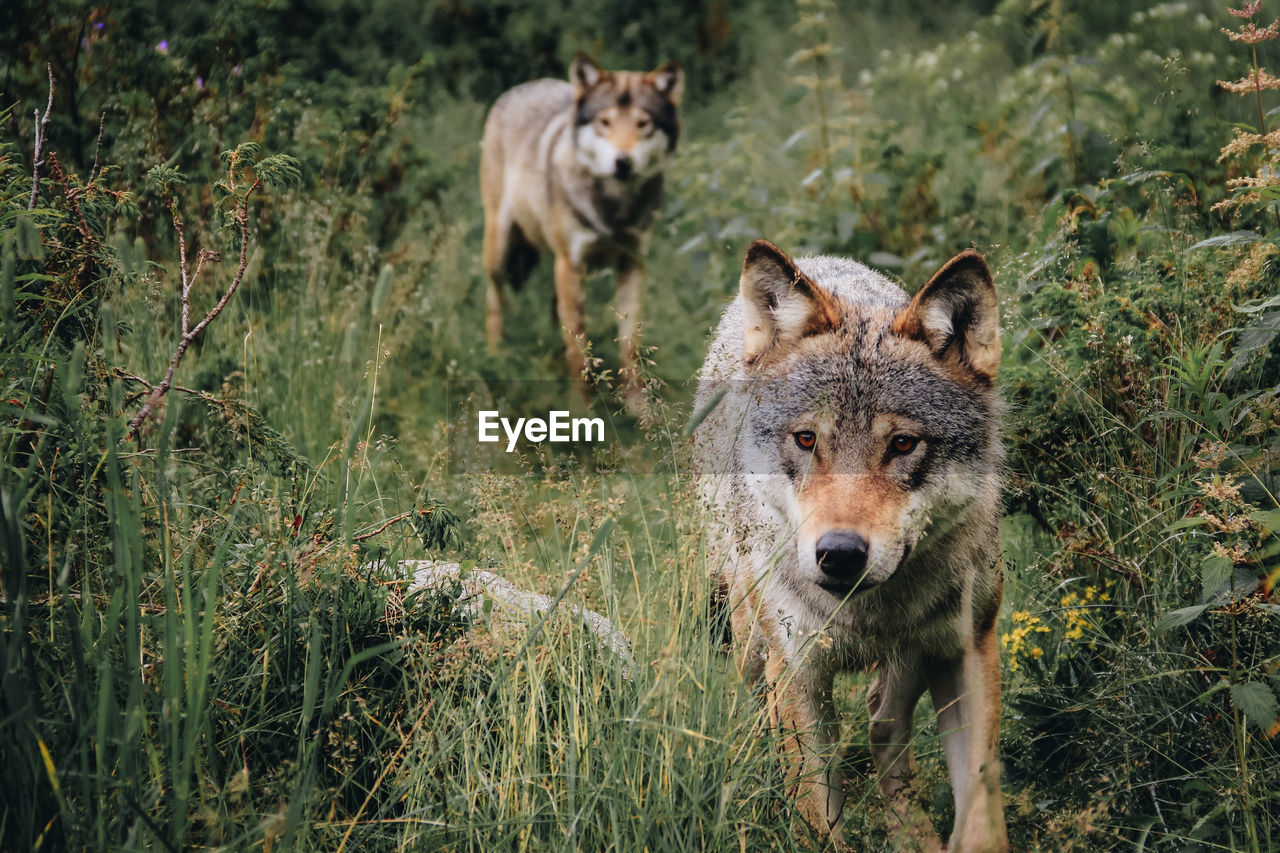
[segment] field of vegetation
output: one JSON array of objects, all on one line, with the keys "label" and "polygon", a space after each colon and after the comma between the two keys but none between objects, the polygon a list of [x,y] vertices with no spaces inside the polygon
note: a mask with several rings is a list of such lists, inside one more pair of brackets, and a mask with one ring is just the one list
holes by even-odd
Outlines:
[{"label": "field of vegetation", "polygon": [[[791,252],[847,254],[916,286],[955,252],[972,246],[988,257],[1001,295],[1007,451],[1001,761],[1014,850],[1277,851],[1280,840],[1280,296],[1280,79],[1279,4],[1032,0],[590,2],[263,0],[174,4],[13,0],[0,11],[0,849],[782,851],[815,846],[790,802],[761,705],[723,654],[684,456],[691,384],[750,241],[764,236]],[[646,378],[660,406],[641,423],[610,392],[618,357],[610,274],[589,278],[588,323],[609,439],[603,452],[481,456],[465,432],[479,402],[536,414],[563,397],[563,350],[550,307],[550,263],[510,302],[504,351],[486,354],[477,145],[487,107],[505,88],[538,76],[561,76],[578,49],[611,67],[648,69],[675,58],[687,69],[679,153],[671,165],[643,303]],[[888,849],[866,736],[865,676],[841,682],[849,793],[845,831],[853,850]],[[444,560],[497,574],[553,600],[543,613],[452,606],[462,583],[411,590],[409,560]],[[949,825],[950,786],[926,699],[915,744],[936,824]],[[602,644],[579,615],[587,607],[630,638],[630,656]]]}]

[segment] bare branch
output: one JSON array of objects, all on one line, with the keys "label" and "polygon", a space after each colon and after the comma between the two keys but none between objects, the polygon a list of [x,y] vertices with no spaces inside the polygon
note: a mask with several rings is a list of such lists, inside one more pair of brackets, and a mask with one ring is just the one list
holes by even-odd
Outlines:
[{"label": "bare branch", "polygon": [[188,267],[184,228],[174,199],[166,189],[165,193],[178,241],[181,282],[181,335],[184,339],[188,334],[190,325],[189,320],[190,292],[192,280],[188,272]]},{"label": "bare branch", "polygon": [[[174,203],[170,205],[175,227],[178,231],[182,282],[182,334],[164,378],[154,388],[140,411],[129,423],[129,429],[136,439],[139,428],[159,401],[173,386],[173,378],[179,364],[190,346],[205,328],[220,314],[239,287],[246,271],[248,263],[249,232],[247,223],[250,198],[262,183],[256,179],[244,194],[237,198],[235,219],[240,231],[241,243],[239,265],[231,282],[215,306],[193,327],[188,328],[189,320],[190,290],[196,276],[188,273],[185,241],[181,221]],[[196,270],[197,275],[205,260],[217,260],[217,254],[203,249],[198,255]],[[230,173],[234,174],[234,159]]]},{"label": "bare branch", "polygon": [[105,109],[100,115],[100,121],[95,150],[94,161],[93,166],[88,179],[87,184],[92,184],[96,176],[99,169],[100,157],[100,152],[105,126]]},{"label": "bare branch", "polygon": [[247,224],[249,199],[252,195],[261,185],[261,180],[255,180],[238,204],[236,216],[241,235],[240,257],[237,272],[230,285],[214,308],[192,330],[190,334],[193,338],[220,313],[238,288],[246,270],[248,262],[248,255],[249,237]]},{"label": "bare branch", "polygon": [[404,512],[389,519],[376,528],[365,533],[352,537],[353,542],[365,541],[380,534],[390,527],[395,524],[409,519],[416,515],[419,516],[428,516],[434,511],[430,508],[421,509],[415,508],[415,509]]},{"label": "bare branch", "polygon": [[220,253],[209,249],[201,249],[197,254],[196,266],[191,275],[192,285],[199,276],[205,261],[217,262],[221,260]]},{"label": "bare branch", "polygon": [[54,79],[50,62],[47,66],[49,84],[48,89],[48,101],[42,118],[38,109],[34,111],[36,121],[33,165],[32,190],[28,210],[32,210],[36,207],[40,177],[40,168],[43,164],[43,151],[47,126],[52,109],[54,93]]},{"label": "bare branch", "polygon": [[[152,390],[156,387],[145,379],[136,375],[127,372],[122,369],[117,368],[113,370],[113,375],[120,379],[144,386],[144,393]],[[207,392],[191,388],[175,383],[171,386],[171,390],[175,390],[226,406],[225,402]]]},{"label": "bare branch", "polygon": [[51,171],[53,175],[61,184],[68,203],[77,218],[79,231],[86,242],[92,245],[100,245],[100,241],[95,237],[86,220],[77,197],[82,194],[83,188],[75,188],[71,187],[55,153],[50,153],[49,158]]}]

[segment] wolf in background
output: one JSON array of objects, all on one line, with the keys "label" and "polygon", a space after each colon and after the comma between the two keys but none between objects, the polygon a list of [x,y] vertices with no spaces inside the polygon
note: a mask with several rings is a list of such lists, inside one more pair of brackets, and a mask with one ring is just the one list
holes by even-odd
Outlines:
[{"label": "wolf in background", "polygon": [[517,86],[501,96],[490,111],[482,140],[481,189],[485,216],[484,263],[489,277],[486,326],[490,352],[496,351],[502,340],[504,286],[521,287],[542,249],[549,248],[554,256],[555,307],[563,333],[570,378],[581,379],[586,366],[583,346],[585,335],[582,277],[590,269],[613,265],[618,279],[617,309],[623,380],[631,403],[639,392],[636,333],[648,242],[662,196],[664,165],[678,143],[679,129],[677,110],[683,90],[683,71],[674,61],[648,73],[604,70],[588,56],[578,54],[570,67],[569,82],[545,78]]},{"label": "wolf in background", "polygon": [[875,667],[877,676],[868,693],[871,749],[898,848],[937,851],[945,849],[921,805],[909,743],[916,702],[928,688],[937,712],[957,812],[948,853],[1007,851],[997,752],[1000,680],[995,624],[1003,590],[999,532],[1002,467],[996,375],[1000,354],[997,299],[987,266],[979,254],[966,251],[950,261],[912,298],[886,278],[850,260],[822,256],[796,261],[761,239],[746,253],[738,299],[726,309],[700,377],[695,438],[700,484],[708,509],[708,547],[729,606],[739,668],[750,681],[765,680],[771,721],[784,734],[786,772],[804,818],[842,844],[840,826],[844,797],[838,766],[838,723],[831,698],[837,672]]}]

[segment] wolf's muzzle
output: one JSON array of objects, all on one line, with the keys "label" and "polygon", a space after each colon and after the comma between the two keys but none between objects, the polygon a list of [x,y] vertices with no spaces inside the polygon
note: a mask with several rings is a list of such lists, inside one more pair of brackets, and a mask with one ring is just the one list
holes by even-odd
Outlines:
[{"label": "wolf's muzzle", "polygon": [[875,583],[865,578],[867,566],[869,545],[866,539],[856,532],[845,530],[835,530],[822,534],[816,545],[816,559],[822,574],[818,584],[829,591],[843,596],[856,588],[867,588]]},{"label": "wolf's muzzle", "polygon": [[634,160],[627,155],[617,156],[615,163],[615,173],[618,179],[626,181],[631,176],[634,166]]}]

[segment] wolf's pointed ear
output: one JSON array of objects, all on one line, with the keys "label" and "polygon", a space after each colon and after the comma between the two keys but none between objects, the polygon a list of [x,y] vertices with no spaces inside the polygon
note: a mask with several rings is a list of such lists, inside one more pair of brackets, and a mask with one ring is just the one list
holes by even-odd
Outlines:
[{"label": "wolf's pointed ear", "polygon": [[607,74],[593,59],[583,52],[577,52],[570,66],[569,78],[575,89],[575,95],[579,97],[592,88]]},{"label": "wolf's pointed ear", "polygon": [[775,245],[765,240],[755,240],[747,251],[740,281],[740,291],[745,313],[743,360],[749,364],[757,362],[771,350],[793,344],[805,337],[838,328],[841,316],[838,305],[833,297],[805,275],[790,257]]},{"label": "wolf's pointed ear", "polygon": [[1000,360],[997,296],[989,270],[982,256],[971,250],[959,254],[942,267],[914,297],[895,319],[893,330],[896,334],[925,342],[940,361],[967,367],[976,376],[988,382],[994,381]]},{"label": "wolf's pointed ear", "polygon": [[674,105],[678,106],[682,95],[684,84],[684,73],[679,61],[672,61],[646,74],[644,79],[661,95]]}]

